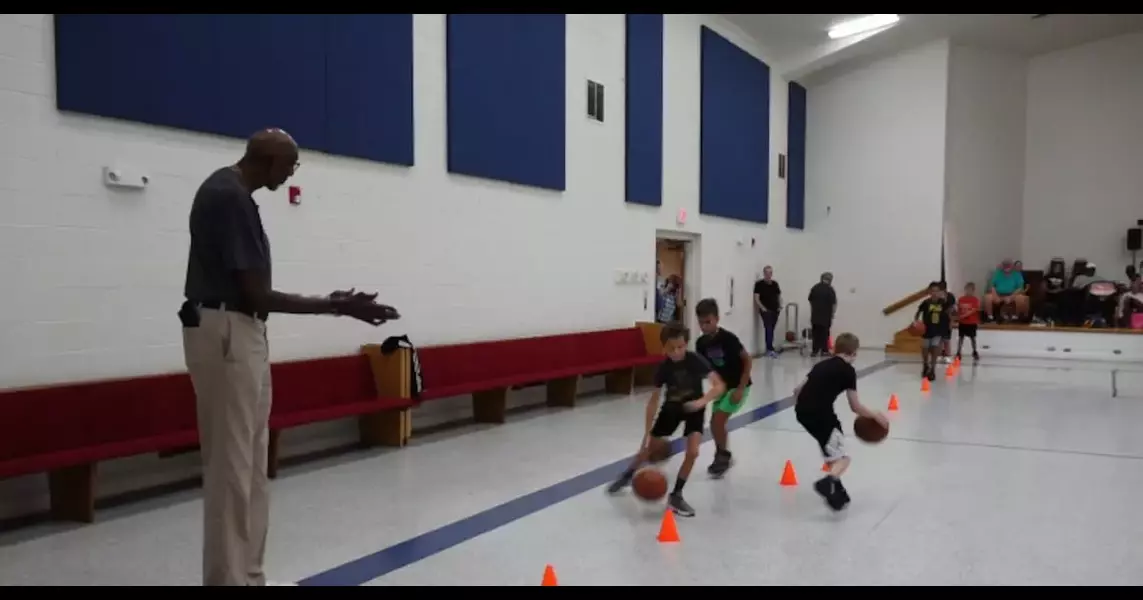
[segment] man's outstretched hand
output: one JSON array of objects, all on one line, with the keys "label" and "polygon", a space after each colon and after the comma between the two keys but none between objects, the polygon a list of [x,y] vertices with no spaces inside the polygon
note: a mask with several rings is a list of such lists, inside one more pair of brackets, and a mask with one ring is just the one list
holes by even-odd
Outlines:
[{"label": "man's outstretched hand", "polygon": [[396,309],[390,306],[374,302],[378,294],[372,293],[359,292],[351,288],[350,290],[336,291],[330,294],[330,298],[334,303],[337,314],[348,316],[375,326],[383,324],[388,321],[399,319],[400,315]]}]

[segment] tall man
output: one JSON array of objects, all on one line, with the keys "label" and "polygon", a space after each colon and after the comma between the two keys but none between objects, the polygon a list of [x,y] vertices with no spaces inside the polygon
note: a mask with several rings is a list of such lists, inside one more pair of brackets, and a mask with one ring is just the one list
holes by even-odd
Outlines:
[{"label": "tall man", "polygon": [[263,567],[269,512],[267,465],[271,387],[266,322],[269,313],[346,315],[375,325],[400,317],[394,308],[373,302],[376,295],[349,291],[309,298],[272,289],[270,246],[252,193],[262,188],[275,190],[292,176],[298,166],[298,146],[284,130],[272,129],[253,134],[239,163],[211,173],[196,193],[190,213],[190,247],[185,286],[185,301],[178,314],[182,325],[185,360],[195,389],[198,426],[203,460],[204,516],[203,581],[208,586],[265,586]]}]

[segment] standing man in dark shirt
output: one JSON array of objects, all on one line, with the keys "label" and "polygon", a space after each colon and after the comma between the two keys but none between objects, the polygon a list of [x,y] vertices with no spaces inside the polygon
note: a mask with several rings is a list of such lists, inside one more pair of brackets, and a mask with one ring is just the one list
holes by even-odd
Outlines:
[{"label": "standing man in dark shirt", "polygon": [[811,310],[812,357],[826,355],[829,350],[829,343],[830,331],[837,307],[837,297],[832,285],[833,273],[826,272],[821,275],[820,282],[812,287],[808,297]]},{"label": "standing man in dark shirt", "polygon": [[195,390],[198,425],[203,462],[204,516],[203,581],[208,586],[266,586],[263,565],[269,513],[267,462],[271,389],[266,320],[269,313],[346,315],[376,325],[400,317],[393,308],[373,302],[377,294],[338,291],[324,297],[306,297],[275,291],[271,285],[270,246],[252,193],[262,188],[275,190],[294,174],[298,164],[298,146],[286,132],[272,128],[252,135],[240,162],[210,174],[196,193],[190,213],[190,247],[185,286],[186,301],[180,310],[185,360]]},{"label": "standing man in dark shirt", "polygon": [[779,312],[782,306],[780,285],[773,278],[773,268],[768,265],[763,268],[763,278],[757,281],[754,286],[754,299],[756,307],[760,314],[764,326],[766,351],[767,356],[771,358],[778,357],[774,347],[774,334]]}]

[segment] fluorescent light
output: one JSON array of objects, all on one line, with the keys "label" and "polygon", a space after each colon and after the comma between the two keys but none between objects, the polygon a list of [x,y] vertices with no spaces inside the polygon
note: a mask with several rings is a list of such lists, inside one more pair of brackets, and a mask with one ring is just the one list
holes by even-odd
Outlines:
[{"label": "fluorescent light", "polygon": [[827,35],[832,39],[838,39],[855,35],[882,28],[897,23],[900,19],[899,15],[895,14],[875,14],[855,19],[835,26],[830,28]]}]

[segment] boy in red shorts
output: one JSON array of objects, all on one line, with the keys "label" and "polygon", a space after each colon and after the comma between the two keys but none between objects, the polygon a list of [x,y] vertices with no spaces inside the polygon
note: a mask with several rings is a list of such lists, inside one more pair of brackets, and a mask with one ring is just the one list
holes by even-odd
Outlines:
[{"label": "boy in red shorts", "polygon": [[975,294],[975,284],[970,282],[965,285],[964,294],[957,300],[957,315],[959,322],[959,334],[956,358],[960,360],[965,338],[971,340],[973,361],[979,361],[976,337],[980,318],[981,305],[980,300]]}]

